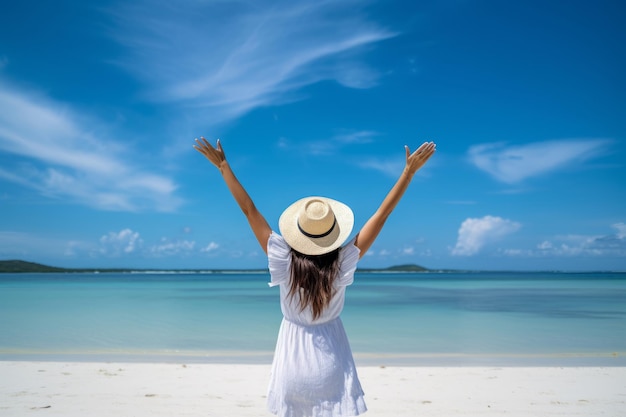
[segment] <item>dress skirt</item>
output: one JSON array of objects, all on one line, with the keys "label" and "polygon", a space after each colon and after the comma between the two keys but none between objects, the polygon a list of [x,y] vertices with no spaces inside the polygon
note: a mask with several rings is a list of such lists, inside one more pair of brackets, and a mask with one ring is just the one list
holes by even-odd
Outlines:
[{"label": "dress skirt", "polygon": [[359,381],[350,346],[341,319],[338,317],[326,323],[311,325],[302,325],[283,318],[279,332],[271,371],[268,395],[268,410],[280,417],[322,417],[355,416],[367,411],[363,397],[364,394]]}]

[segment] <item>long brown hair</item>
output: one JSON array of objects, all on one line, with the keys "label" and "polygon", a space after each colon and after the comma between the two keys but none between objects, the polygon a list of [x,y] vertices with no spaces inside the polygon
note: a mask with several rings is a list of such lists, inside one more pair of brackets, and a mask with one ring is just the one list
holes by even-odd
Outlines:
[{"label": "long brown hair", "polygon": [[339,272],[339,249],[323,255],[305,255],[293,249],[291,251],[291,274],[289,296],[293,298],[298,292],[300,296],[299,304],[302,312],[309,305],[312,310],[313,319],[317,319],[321,314],[325,307],[328,306],[333,295],[333,283]]}]

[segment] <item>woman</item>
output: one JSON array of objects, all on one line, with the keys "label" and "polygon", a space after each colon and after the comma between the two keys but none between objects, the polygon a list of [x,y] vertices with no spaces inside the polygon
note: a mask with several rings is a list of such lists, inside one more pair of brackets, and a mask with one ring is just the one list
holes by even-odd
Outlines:
[{"label": "woman", "polygon": [[232,171],[219,140],[214,148],[206,139],[202,138],[193,146],[219,169],[230,191],[245,215],[257,240],[268,257],[271,279],[270,286],[280,286],[281,311],[284,317],[279,331],[268,390],[268,410],[282,417],[296,417],[309,416],[322,417],[359,415],[367,410],[348,340],[340,316],[343,306],[346,287],[352,283],[358,260],[367,252],[380,232],[387,219],[401,198],[415,174],[435,152],[434,142],[423,143],[413,154],[405,145],[406,164],[402,173],[377,210],[353,239],[344,245],[352,230],[354,219],[351,209],[343,203],[324,197],[308,197],[296,201],[281,214],[279,221],[280,236],[272,230]]}]

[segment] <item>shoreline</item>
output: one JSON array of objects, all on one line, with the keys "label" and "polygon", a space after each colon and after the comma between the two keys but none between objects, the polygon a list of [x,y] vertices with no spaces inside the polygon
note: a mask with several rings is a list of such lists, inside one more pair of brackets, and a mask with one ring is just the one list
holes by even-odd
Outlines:
[{"label": "shoreline", "polygon": [[[72,362],[2,361],[0,365],[0,413],[13,416],[47,415],[67,417],[129,415],[137,417],[158,416],[272,416],[265,408],[270,364],[213,364],[106,362]],[[358,370],[369,412],[364,416],[399,417],[420,415],[445,416],[507,415],[512,417],[577,415],[586,416],[622,415],[626,407],[626,367],[451,367],[361,366]]]},{"label": "shoreline", "polygon": [[[467,367],[493,366],[508,367],[626,367],[626,352],[574,352],[552,353],[378,353],[352,352],[357,366],[446,367],[450,366]],[[213,364],[240,364],[263,365],[271,364],[274,351],[192,351],[170,350],[81,350],[51,351],[12,349],[0,349],[0,362],[66,362],[73,363],[96,362],[141,363],[169,364],[176,363]]]}]

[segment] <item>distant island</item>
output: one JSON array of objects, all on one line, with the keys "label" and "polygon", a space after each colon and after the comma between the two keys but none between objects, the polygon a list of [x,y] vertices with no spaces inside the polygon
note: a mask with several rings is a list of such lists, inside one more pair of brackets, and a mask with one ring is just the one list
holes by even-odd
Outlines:
[{"label": "distant island", "polygon": [[[175,269],[131,268],[64,268],[56,267],[30,262],[19,260],[5,260],[0,262],[0,273],[95,273],[99,272],[120,273],[160,271],[185,272],[230,272],[237,271],[253,273],[266,273],[268,269]],[[413,264],[405,264],[384,268],[358,268],[359,272],[394,272],[403,273],[428,272],[432,270]]]}]

